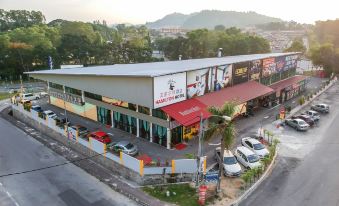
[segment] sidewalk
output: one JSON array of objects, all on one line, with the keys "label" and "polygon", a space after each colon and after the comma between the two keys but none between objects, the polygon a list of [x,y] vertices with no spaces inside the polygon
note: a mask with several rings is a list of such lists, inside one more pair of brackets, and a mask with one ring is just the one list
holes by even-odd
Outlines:
[{"label": "sidewalk", "polygon": [[28,135],[34,138],[58,154],[64,157],[69,161],[73,161],[73,164],[79,167],[88,173],[107,185],[114,190],[135,201],[140,205],[151,206],[162,206],[171,205],[171,204],[163,202],[150,196],[142,191],[138,186],[120,177],[115,176],[110,170],[95,162],[95,158],[89,158],[66,147],[64,145],[45,134],[41,134],[33,129],[26,129],[29,127],[8,114],[11,108],[6,106],[0,109],[0,116],[8,121],[20,129]]}]

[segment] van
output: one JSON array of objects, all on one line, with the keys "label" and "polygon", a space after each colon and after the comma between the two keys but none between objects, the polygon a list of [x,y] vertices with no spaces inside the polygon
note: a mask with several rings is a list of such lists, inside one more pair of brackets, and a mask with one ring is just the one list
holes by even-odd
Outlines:
[{"label": "van", "polygon": [[260,160],[259,156],[247,148],[243,146],[240,146],[236,148],[235,152],[235,156],[238,161],[247,169],[252,169],[261,166]]},{"label": "van", "polygon": [[24,93],[26,94],[22,94],[22,99],[25,100],[38,100],[39,98],[39,96],[35,95],[32,93]]}]

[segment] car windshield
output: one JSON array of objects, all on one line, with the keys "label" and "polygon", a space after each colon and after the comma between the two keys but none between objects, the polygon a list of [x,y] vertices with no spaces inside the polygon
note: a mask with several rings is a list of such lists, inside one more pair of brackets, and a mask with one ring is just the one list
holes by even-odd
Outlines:
[{"label": "car windshield", "polygon": [[135,146],[133,144],[129,143],[126,145],[125,144],[125,148],[127,149],[131,149]]},{"label": "car windshield", "polygon": [[224,157],[224,164],[228,165],[232,165],[237,163],[237,161],[235,157],[234,156],[232,157]]},{"label": "car windshield", "polygon": [[248,158],[249,162],[252,163],[259,161],[259,159],[257,155],[253,154],[254,155],[249,155]]},{"label": "car windshield", "polygon": [[259,143],[255,144],[253,144],[253,148],[256,150],[261,150],[265,148],[263,144]]}]

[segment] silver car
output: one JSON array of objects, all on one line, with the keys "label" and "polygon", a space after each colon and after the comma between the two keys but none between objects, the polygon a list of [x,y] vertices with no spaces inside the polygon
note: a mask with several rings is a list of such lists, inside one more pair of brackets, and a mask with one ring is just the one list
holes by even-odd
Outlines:
[{"label": "silver car", "polygon": [[131,143],[127,141],[119,141],[121,142],[113,143],[110,147],[110,149],[116,152],[118,152],[122,151],[124,153],[129,155],[134,156],[138,154],[138,149],[136,145],[134,145]]},{"label": "silver car", "polygon": [[287,119],[286,122],[286,124],[290,126],[299,131],[307,131],[309,129],[310,125],[305,122],[304,120],[298,119]]},{"label": "silver car", "polygon": [[317,104],[312,106],[311,105],[311,109],[322,113],[329,113],[329,105],[325,104]]}]

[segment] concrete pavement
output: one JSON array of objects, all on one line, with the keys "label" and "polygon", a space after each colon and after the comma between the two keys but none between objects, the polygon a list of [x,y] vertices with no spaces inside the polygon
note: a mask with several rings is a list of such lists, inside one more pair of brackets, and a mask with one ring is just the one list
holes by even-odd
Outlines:
[{"label": "concrete pavement", "polygon": [[[126,206],[133,205],[137,205],[135,202],[120,194],[112,190],[107,186],[96,179],[79,168],[72,164],[20,174],[7,176],[9,174],[32,170],[58,164],[64,163],[68,160],[50,150],[40,143],[2,118],[0,118],[0,179],[0,205],[3,206],[35,206],[39,205],[60,206],[85,206],[96,205],[118,206],[122,205]],[[4,101],[0,107],[4,107]]]},{"label": "concrete pavement", "polygon": [[318,126],[307,132],[297,132],[290,128],[286,127],[280,131],[280,154],[276,166],[273,170],[271,175],[245,200],[239,205],[246,206],[268,205],[281,206],[289,205],[292,206],[303,206],[338,205],[339,201],[338,193],[339,191],[339,165],[337,164],[339,160],[339,141],[338,136],[339,130],[338,126],[339,116],[339,86],[338,83],[316,99],[315,103],[323,102],[329,104],[331,108],[330,114],[322,115]]}]

